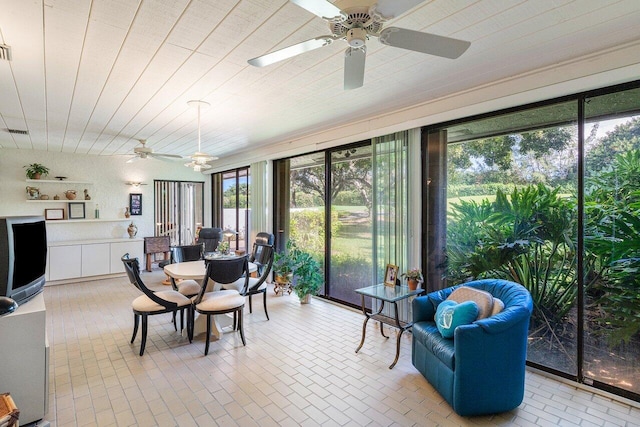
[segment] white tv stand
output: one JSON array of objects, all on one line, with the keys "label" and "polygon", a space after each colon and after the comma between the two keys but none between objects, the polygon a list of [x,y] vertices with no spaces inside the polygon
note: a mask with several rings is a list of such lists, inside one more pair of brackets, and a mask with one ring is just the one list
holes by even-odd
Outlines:
[{"label": "white tv stand", "polygon": [[17,310],[10,314],[0,317],[0,336],[2,340],[0,344],[0,393],[9,392],[20,412],[19,421],[22,426],[42,419],[48,410],[49,349],[46,333],[46,309],[42,292],[29,301],[19,306]]}]

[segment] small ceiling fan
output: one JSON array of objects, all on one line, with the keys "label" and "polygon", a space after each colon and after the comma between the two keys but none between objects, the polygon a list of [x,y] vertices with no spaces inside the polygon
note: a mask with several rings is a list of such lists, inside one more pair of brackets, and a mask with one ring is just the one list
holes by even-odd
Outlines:
[{"label": "small ceiling fan", "polygon": [[371,37],[375,37],[385,45],[453,59],[457,58],[469,48],[470,42],[412,30],[394,27],[383,28],[385,22],[398,16],[426,0],[379,0],[371,6],[355,5],[376,1],[349,0],[344,3],[355,4],[342,10],[327,0],[290,0],[290,1],[327,21],[332,34],[317,37],[255,58],[248,60],[249,64],[259,67],[263,67],[330,44],[337,40],[345,40],[349,46],[345,52],[344,79],[344,90],[360,88],[363,84],[366,52],[366,41]]},{"label": "small ceiling fan", "polygon": [[146,139],[140,139],[139,142],[142,145],[134,148],[134,156],[126,161],[126,163],[132,163],[141,159],[154,158],[159,160],[163,160],[167,161],[168,159],[173,158],[179,159],[183,157],[182,156],[171,154],[154,153],[152,149],[146,146]]}]

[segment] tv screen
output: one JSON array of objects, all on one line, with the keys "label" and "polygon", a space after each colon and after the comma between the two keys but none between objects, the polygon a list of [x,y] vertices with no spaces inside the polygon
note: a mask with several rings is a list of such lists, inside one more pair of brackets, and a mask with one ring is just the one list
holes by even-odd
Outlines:
[{"label": "tv screen", "polygon": [[0,295],[14,299],[19,304],[24,303],[42,291],[45,284],[45,277],[47,258],[47,248],[46,225],[44,217],[40,216],[16,216],[12,217],[0,217]]},{"label": "tv screen", "polygon": [[14,265],[13,288],[16,292],[20,287],[28,285],[32,282],[45,274],[46,262],[46,249],[47,251],[45,221],[40,222],[12,224],[14,242]]}]

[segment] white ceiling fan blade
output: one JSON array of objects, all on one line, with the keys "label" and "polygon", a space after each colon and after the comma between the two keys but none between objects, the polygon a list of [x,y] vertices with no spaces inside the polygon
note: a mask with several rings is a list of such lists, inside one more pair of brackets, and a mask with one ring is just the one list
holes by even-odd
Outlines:
[{"label": "white ceiling fan blade", "polygon": [[152,153],[154,154],[150,154],[154,157],[164,157],[171,158],[182,159],[182,156],[178,155],[170,154],[156,153]]},{"label": "white ceiling fan blade", "polygon": [[162,161],[166,162],[170,162],[173,163],[175,158],[183,158],[180,156],[169,155],[161,154],[154,154],[149,156],[151,158]]},{"label": "white ceiling fan blade", "polygon": [[303,53],[323,47],[332,43],[334,39],[332,36],[321,36],[276,51],[248,60],[248,63],[253,66],[262,67],[290,58]]},{"label": "white ceiling fan blade", "polygon": [[377,4],[374,10],[387,20],[395,18],[412,8],[424,2],[426,0],[378,0]]},{"label": "white ceiling fan blade", "polygon": [[379,36],[379,41],[386,45],[452,59],[456,59],[466,51],[471,43],[467,41],[411,30],[393,27],[390,27],[383,30]]},{"label": "white ceiling fan blade", "polygon": [[324,19],[329,20],[341,17],[346,19],[346,15],[337,7],[331,3],[325,0],[290,0],[291,2],[316,15]]},{"label": "white ceiling fan blade", "polygon": [[140,161],[140,157],[136,155],[136,156],[130,158],[125,162],[128,163],[133,163],[138,161],[139,159]]},{"label": "white ceiling fan blade", "polygon": [[344,90],[349,90],[358,88],[363,86],[365,66],[366,50],[366,46],[359,48],[347,48],[345,52],[344,81]]}]

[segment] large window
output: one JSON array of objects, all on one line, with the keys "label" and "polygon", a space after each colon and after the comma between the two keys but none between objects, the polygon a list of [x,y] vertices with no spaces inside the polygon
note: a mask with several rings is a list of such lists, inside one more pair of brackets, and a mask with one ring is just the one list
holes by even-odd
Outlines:
[{"label": "large window", "polygon": [[230,239],[230,250],[247,250],[247,242],[251,228],[249,219],[250,215],[250,170],[248,167],[233,170],[212,175],[213,226],[234,232],[234,237]]},{"label": "large window", "polygon": [[640,178],[640,88],[613,88],[606,94],[595,96],[582,95],[560,101],[472,120],[432,127],[425,133],[429,157],[426,168],[429,185],[427,194],[428,251],[425,255],[429,268],[430,287],[438,288],[480,278],[503,278],[522,284],[530,291],[535,303],[529,333],[528,362],[542,368],[636,398],[640,396],[640,293]]},{"label": "large window", "polygon": [[154,212],[155,220],[155,236],[170,236],[172,245],[185,245],[193,243],[196,229],[203,224],[203,215],[204,207],[203,203],[204,183],[200,182],[154,180],[155,206]]},{"label": "large window", "polygon": [[361,305],[361,299],[354,289],[382,282],[385,266],[389,263],[399,265],[403,272],[405,268],[407,238],[407,161],[408,131],[365,142],[282,160],[275,162],[275,226],[278,250],[285,250],[285,242],[292,239],[297,245],[310,253],[325,266],[325,285],[320,292],[321,296],[356,306]]}]

